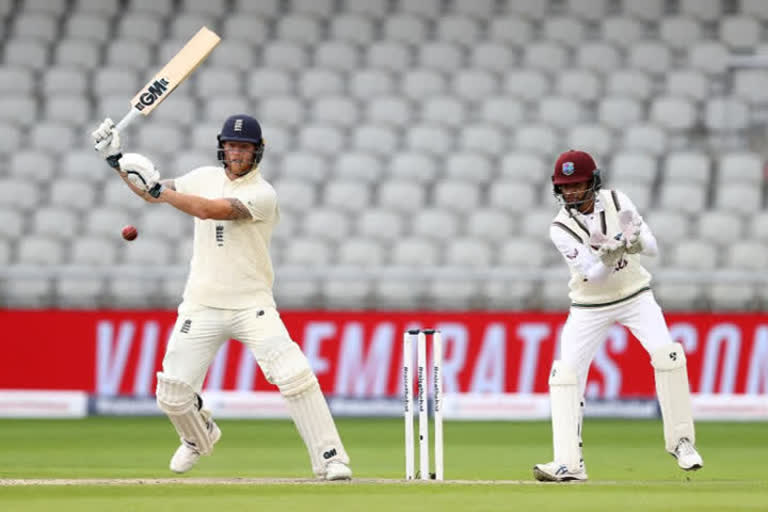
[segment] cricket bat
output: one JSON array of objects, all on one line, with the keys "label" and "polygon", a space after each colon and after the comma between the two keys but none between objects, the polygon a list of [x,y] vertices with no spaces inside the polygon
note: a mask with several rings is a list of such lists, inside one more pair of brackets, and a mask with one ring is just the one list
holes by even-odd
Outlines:
[{"label": "cricket bat", "polygon": [[116,131],[122,131],[140,115],[146,116],[151,112],[182,82],[205,60],[211,52],[220,42],[220,37],[206,27],[202,27],[166,65],[132,98],[130,111],[116,125]]}]

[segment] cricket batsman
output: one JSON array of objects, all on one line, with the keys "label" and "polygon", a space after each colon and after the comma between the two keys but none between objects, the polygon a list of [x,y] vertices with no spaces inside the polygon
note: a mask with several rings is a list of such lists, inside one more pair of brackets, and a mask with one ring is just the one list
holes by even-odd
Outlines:
[{"label": "cricket batsman", "polygon": [[656,256],[658,251],[656,239],[628,197],[618,190],[602,190],[599,168],[587,152],[571,150],[559,155],[552,174],[553,191],[562,206],[550,227],[550,238],[565,260],[571,272],[570,291],[571,307],[561,335],[559,357],[553,363],[549,379],[554,455],[554,462],[534,465],[533,472],[537,481],[587,481],[581,441],[585,385],[590,364],[610,327],[617,322],[627,327],[648,352],[655,376],[656,391],[662,415],[665,449],[676,458],[679,467],[687,471],[700,469],[704,462],[695,447],[695,438],[685,354],[681,345],[672,340],[661,310],[650,288],[651,274],[638,262],[637,255]]},{"label": "cricket batsman", "polygon": [[280,218],[275,189],[262,177],[259,166],[265,147],[260,123],[249,115],[234,115],[226,119],[218,137],[217,157],[221,165],[200,167],[178,178],[160,181],[159,173],[147,157],[134,153],[122,153],[119,134],[110,119],[106,119],[92,134],[95,147],[137,195],[151,203],[166,203],[194,218],[194,240],[190,271],[176,321],[157,380],[156,398],[159,408],[166,413],[182,441],[170,462],[170,469],[180,474],[189,471],[203,455],[210,455],[222,434],[200,396],[205,375],[219,347],[232,337],[249,348],[268,381],[276,385],[286,401],[295,425],[307,447],[314,475],[325,480],[347,480],[351,478],[349,460],[318,382],[304,354],[288,333],[278,313],[272,292],[273,270],[269,252],[272,230]]}]

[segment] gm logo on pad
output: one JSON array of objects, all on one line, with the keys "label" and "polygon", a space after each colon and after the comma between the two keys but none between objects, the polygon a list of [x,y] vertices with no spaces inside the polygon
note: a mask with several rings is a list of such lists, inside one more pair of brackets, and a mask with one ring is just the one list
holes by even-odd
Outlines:
[{"label": "gm logo on pad", "polygon": [[575,167],[573,162],[566,162],[562,164],[562,174],[566,176],[568,176],[572,175],[575,171]]}]

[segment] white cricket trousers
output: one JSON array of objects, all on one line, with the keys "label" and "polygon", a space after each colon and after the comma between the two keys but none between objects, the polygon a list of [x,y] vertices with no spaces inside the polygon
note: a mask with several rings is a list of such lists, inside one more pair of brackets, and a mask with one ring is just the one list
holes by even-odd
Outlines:
[{"label": "white cricket trousers", "polygon": [[273,345],[279,338],[293,344],[276,308],[254,308],[238,310],[220,309],[183,302],[178,309],[178,317],[163,360],[163,373],[170,377],[186,382],[199,394],[207,371],[221,345],[229,339],[235,339],[245,344],[260,365],[264,357],[275,347]]},{"label": "white cricket trousers", "polygon": [[579,396],[584,396],[587,376],[590,365],[600,346],[605,340],[608,330],[615,322],[627,327],[640,342],[649,355],[661,347],[673,343],[661,309],[655,300],[653,293],[649,290],[628,301],[611,306],[596,309],[571,307],[568,318],[562,330],[560,341],[560,359],[577,373],[579,381]]}]

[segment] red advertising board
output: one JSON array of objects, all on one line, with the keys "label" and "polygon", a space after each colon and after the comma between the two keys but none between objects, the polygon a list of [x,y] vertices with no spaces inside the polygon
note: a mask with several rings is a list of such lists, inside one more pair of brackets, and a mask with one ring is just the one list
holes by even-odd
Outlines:
[{"label": "red advertising board", "polygon": [[[383,397],[399,395],[403,331],[415,327],[436,327],[443,333],[444,354],[443,377],[446,392],[546,393],[547,377],[559,332],[566,318],[565,314],[529,312],[492,313],[344,312],[281,312],[290,333],[302,346],[326,394],[351,397]],[[0,389],[80,390],[103,396],[151,396],[168,336],[174,324],[175,311],[32,311],[0,310],[3,356],[0,360]],[[747,314],[667,314],[667,320],[674,338],[685,346],[692,391],[699,393],[729,394],[733,393],[768,394],[768,316]],[[587,387],[587,396],[607,399],[650,397],[654,395],[653,375],[648,356],[638,341],[623,327],[615,326],[593,361]],[[272,390],[250,355],[240,344],[231,341],[223,347],[211,367],[204,387],[208,390]]]}]

